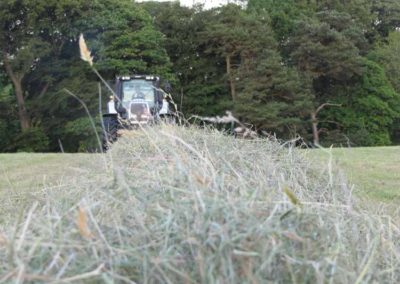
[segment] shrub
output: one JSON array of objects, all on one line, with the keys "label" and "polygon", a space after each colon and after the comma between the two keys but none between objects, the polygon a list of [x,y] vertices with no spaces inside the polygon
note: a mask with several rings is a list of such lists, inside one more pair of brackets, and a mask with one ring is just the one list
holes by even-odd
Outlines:
[{"label": "shrub", "polygon": [[23,131],[16,135],[12,143],[9,147],[12,151],[25,152],[44,152],[48,150],[49,141],[48,138],[44,132],[41,127],[33,127]]}]

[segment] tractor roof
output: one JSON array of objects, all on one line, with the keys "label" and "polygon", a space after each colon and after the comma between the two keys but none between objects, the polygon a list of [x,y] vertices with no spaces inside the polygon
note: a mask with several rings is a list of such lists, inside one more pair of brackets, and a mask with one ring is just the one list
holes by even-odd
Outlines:
[{"label": "tractor roof", "polygon": [[122,76],[116,76],[117,80],[126,81],[136,79],[142,79],[150,81],[159,81],[160,79],[159,77],[151,75],[124,75]]}]

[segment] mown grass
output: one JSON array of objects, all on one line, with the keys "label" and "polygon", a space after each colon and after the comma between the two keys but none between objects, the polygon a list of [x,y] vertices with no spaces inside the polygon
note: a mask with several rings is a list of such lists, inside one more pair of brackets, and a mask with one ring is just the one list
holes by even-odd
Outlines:
[{"label": "mown grass", "polygon": [[[307,150],[307,155],[311,160],[326,166],[331,157],[335,166],[343,169],[350,184],[354,184],[356,193],[361,197],[369,197],[376,201],[389,202],[397,202],[400,198],[400,147],[371,147],[367,148],[335,148],[325,151],[317,149],[311,150]],[[20,189],[30,189],[41,186],[58,183],[64,178],[76,177],[80,175],[82,170],[88,166],[88,163],[101,163],[105,162],[94,154],[41,154],[19,153],[17,154],[0,154],[0,192],[9,188]]]},{"label": "mown grass", "polygon": [[350,183],[355,185],[355,192],[361,197],[365,197],[372,200],[392,203],[400,201],[400,147],[366,147],[364,148],[334,148],[331,150],[314,150],[308,151],[311,158],[316,160],[317,163],[326,164],[330,158],[330,154],[332,154],[332,158],[337,166],[345,170],[348,179]]},{"label": "mown grass", "polygon": [[86,154],[54,154],[18,153],[16,154],[0,154],[0,194],[10,190],[19,191],[24,191],[35,190],[47,186],[56,186],[64,183],[64,180],[79,179],[83,172],[87,171],[92,165],[102,161],[100,157],[96,157],[96,155]]},{"label": "mown grass", "polygon": [[[160,126],[141,131],[126,133],[107,155],[28,155],[2,156],[3,175],[8,181],[2,182],[0,201],[0,282],[109,283],[322,283],[400,283],[400,230],[391,217],[374,210],[365,211],[354,197],[344,175],[326,163],[317,164],[307,158],[307,153],[273,141],[233,139],[212,130]],[[35,175],[27,183],[11,169],[15,166],[23,172]],[[24,161],[27,156],[30,160],[28,167]]]}]

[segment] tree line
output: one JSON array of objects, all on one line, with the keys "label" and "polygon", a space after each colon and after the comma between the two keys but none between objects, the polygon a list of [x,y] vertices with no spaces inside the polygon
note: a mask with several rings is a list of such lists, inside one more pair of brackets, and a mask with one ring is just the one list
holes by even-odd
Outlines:
[{"label": "tree line", "polygon": [[230,109],[236,117],[257,131],[264,131],[285,139],[299,135],[312,144],[364,146],[390,145],[400,143],[400,46],[400,2],[393,0],[285,0],[249,0],[245,8],[233,4],[205,11],[201,6],[190,8],[171,2],[154,2],[138,3],[128,0],[113,1],[107,0],[2,0],[0,6],[0,152],[27,151],[90,151],[96,148],[95,135],[83,106],[76,98],[69,96],[65,89],[75,93],[87,106],[95,119],[99,117],[99,100],[106,100],[108,95],[104,88],[100,88],[96,77],[87,65],[79,59],[78,34],[83,33],[94,56],[96,68],[108,81],[118,74],[156,74],[172,82],[174,100],[185,115],[216,116]]}]

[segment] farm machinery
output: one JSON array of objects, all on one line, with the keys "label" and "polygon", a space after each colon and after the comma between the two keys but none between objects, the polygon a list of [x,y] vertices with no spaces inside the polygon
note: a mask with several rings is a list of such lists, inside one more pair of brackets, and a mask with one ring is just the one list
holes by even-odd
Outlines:
[{"label": "farm machinery", "polygon": [[119,129],[127,129],[138,128],[156,123],[163,120],[170,122],[175,120],[176,108],[173,107],[169,93],[171,88],[168,82],[161,89],[161,82],[160,78],[156,76],[140,75],[134,75],[132,76],[116,76],[115,83],[114,93],[107,104],[107,109],[103,116],[103,131],[102,139],[103,149],[107,150],[113,142],[117,141]]}]

